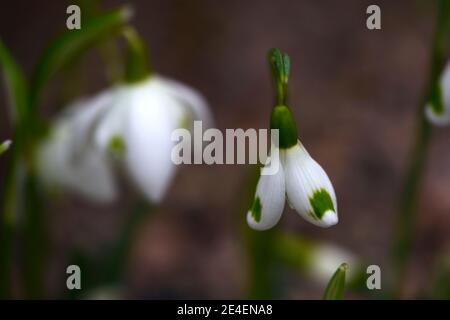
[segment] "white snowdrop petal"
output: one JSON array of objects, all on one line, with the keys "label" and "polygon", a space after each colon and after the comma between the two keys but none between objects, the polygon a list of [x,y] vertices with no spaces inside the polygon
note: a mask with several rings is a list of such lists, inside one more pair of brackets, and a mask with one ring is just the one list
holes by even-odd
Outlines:
[{"label": "white snowdrop petal", "polygon": [[37,153],[38,172],[43,182],[50,188],[59,187],[67,189],[82,195],[95,201],[106,202],[113,200],[116,196],[116,186],[110,165],[107,159],[100,154],[91,143],[93,130],[98,120],[107,109],[112,101],[111,91],[107,90],[92,98],[81,99],[71,104],[55,122],[50,136],[41,145]]},{"label": "white snowdrop petal", "polygon": [[127,115],[127,125],[124,133],[126,142],[125,160],[128,171],[133,179],[147,197],[154,202],[159,202],[163,196],[175,171],[175,167],[171,160],[171,152],[173,145],[171,138],[172,131],[176,128],[177,119],[173,117],[174,110],[180,108],[170,96],[165,93],[154,90],[140,90],[135,92],[130,98],[130,108]]},{"label": "white snowdrop petal", "polygon": [[[277,224],[283,212],[285,200],[285,180],[284,171],[278,157],[273,157],[273,161],[278,161],[278,170],[275,174],[269,175],[261,175],[257,185],[255,196],[252,206],[247,214],[247,222],[251,228],[258,230],[266,230],[271,228]],[[271,161],[269,157],[267,161]],[[266,166],[263,170],[267,168]]]},{"label": "white snowdrop petal", "polygon": [[61,186],[71,179],[69,170],[70,158],[72,153],[70,149],[72,144],[71,137],[70,126],[66,121],[57,123],[53,128],[48,138],[42,142],[37,150],[37,164],[38,174],[42,182],[49,187]]},{"label": "white snowdrop petal", "polygon": [[87,151],[71,168],[73,174],[73,178],[70,183],[70,187],[87,197],[100,202],[109,202],[115,199],[117,194],[116,185],[110,166],[106,161],[103,154],[97,151]]},{"label": "white snowdrop petal", "polygon": [[327,175],[320,165],[313,159],[299,142],[297,145],[285,151],[285,162],[284,167],[286,179],[286,192],[290,205],[304,218],[308,221],[320,227],[328,227],[338,222],[336,196],[332,185]]},{"label": "white snowdrop petal", "polygon": [[154,80],[157,85],[160,86],[160,89],[167,92],[179,101],[185,108],[185,112],[187,112],[192,121],[197,120],[202,121],[203,128],[209,128],[213,126],[213,118],[207,103],[205,99],[199,92],[192,88],[188,86],[177,81],[160,76],[154,76]]},{"label": "white snowdrop petal", "polygon": [[138,89],[133,86],[129,86],[129,88],[123,87],[118,87],[114,93],[113,100],[108,109],[98,122],[96,125],[95,136],[94,135],[95,143],[98,148],[104,151],[107,151],[112,140],[117,137],[123,137],[125,129],[125,120],[129,111],[134,94],[134,92]]},{"label": "white snowdrop petal", "polygon": [[74,142],[78,137],[72,129],[71,124],[67,119],[57,123],[49,139],[44,142],[38,150],[37,161],[39,174],[43,182],[50,188],[61,187],[70,190],[95,201],[102,202],[108,202],[114,200],[117,194],[116,185],[108,162],[99,152],[91,148],[87,147],[82,150],[73,150]]},{"label": "white snowdrop petal", "polygon": [[114,97],[114,89],[106,90],[92,98],[86,99],[82,99],[69,106],[67,111],[63,115],[62,119],[66,118],[70,119],[71,130],[77,137],[74,141],[73,149],[77,150],[82,150],[86,145],[90,145],[92,143],[94,128],[98,123],[99,119],[107,112],[110,110]]}]

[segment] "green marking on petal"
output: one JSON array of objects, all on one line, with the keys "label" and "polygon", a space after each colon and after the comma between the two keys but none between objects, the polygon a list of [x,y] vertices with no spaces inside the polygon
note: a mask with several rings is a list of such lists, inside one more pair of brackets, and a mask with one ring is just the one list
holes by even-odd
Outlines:
[{"label": "green marking on petal", "polygon": [[259,197],[255,197],[251,209],[251,214],[253,218],[256,222],[260,222],[261,218],[261,214],[262,208],[261,202]]},{"label": "green marking on petal", "polygon": [[334,205],[330,195],[325,189],[319,189],[313,193],[313,195],[309,200],[310,203],[313,209],[313,212],[309,212],[308,214],[310,214],[316,220],[321,220],[323,216],[326,212],[330,210],[334,212],[335,212]]},{"label": "green marking on petal", "polygon": [[191,114],[187,112],[181,116],[181,117],[179,121],[179,128],[183,128],[191,131],[193,123],[194,120]]},{"label": "green marking on petal", "polygon": [[124,140],[123,137],[122,137],[118,135],[115,135],[111,137],[108,143],[108,150],[111,154],[116,155],[123,155],[126,149],[126,145]]},{"label": "green marking on petal", "polygon": [[309,216],[314,220],[319,220],[319,219],[315,214],[314,212],[310,211],[308,211],[307,214]]},{"label": "green marking on petal", "polygon": [[441,115],[443,114],[445,110],[443,101],[443,97],[442,88],[440,84],[438,84],[433,89],[429,100],[433,111],[436,115]]}]

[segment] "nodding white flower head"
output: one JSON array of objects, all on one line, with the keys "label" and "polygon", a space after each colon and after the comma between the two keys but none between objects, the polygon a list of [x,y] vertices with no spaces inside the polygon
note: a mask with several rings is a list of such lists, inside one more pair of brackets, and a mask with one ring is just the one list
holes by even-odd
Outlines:
[{"label": "nodding white flower head", "polygon": [[116,178],[112,171],[113,167],[121,165],[135,184],[150,201],[156,203],[161,200],[175,171],[175,167],[171,159],[171,151],[174,143],[171,139],[172,131],[181,127],[190,129],[194,120],[203,121],[206,127],[211,125],[212,119],[207,104],[201,95],[191,88],[180,83],[151,73],[144,44],[134,29],[127,27],[121,32],[127,41],[126,54],[125,83],[104,92],[93,98],[76,102],[56,124],[50,137],[42,146],[38,154],[38,161],[44,181],[51,185],[67,187],[97,200],[108,201],[113,200],[117,195]]},{"label": "nodding white flower head", "polygon": [[429,121],[433,124],[438,126],[442,126],[450,124],[450,61],[446,66],[435,89],[434,93],[431,98],[429,103],[425,107],[425,115]]},{"label": "nodding white flower head", "polygon": [[7,151],[11,145],[12,143],[12,141],[11,140],[8,140],[4,141],[4,142],[0,144],[0,154],[1,154]]},{"label": "nodding white flower head", "polygon": [[279,155],[279,159],[272,154],[269,160],[274,161],[279,165],[279,170],[273,175],[267,174],[263,171],[268,170],[267,164],[262,170],[261,176],[258,182],[253,203],[247,215],[248,225],[257,230],[265,230],[274,226],[280,219],[284,206],[285,200],[305,219],[317,226],[329,227],[338,223],[336,196],[331,181],[323,169],[309,154],[297,138],[297,128],[290,110],[285,104],[285,87],[288,79],[289,63],[288,57],[277,50],[270,52],[269,58],[272,65],[278,91],[277,100],[278,104],[273,108],[271,116],[271,129],[278,129],[279,137],[278,146],[272,146],[272,151]]},{"label": "nodding white flower head", "polygon": [[138,83],[118,88],[114,102],[98,122],[94,135],[95,142],[99,148],[105,152],[110,152],[116,144],[121,146],[125,166],[130,176],[136,184],[150,200],[157,202],[161,200],[175,171],[175,167],[171,159],[171,153],[174,143],[171,139],[172,130],[182,127],[190,127],[194,120],[200,120],[207,126],[211,125],[212,120],[206,103],[202,96],[192,89],[178,82],[155,75]]},{"label": "nodding white flower head", "polygon": [[345,262],[350,266],[348,270],[348,279],[352,280],[356,276],[360,266],[360,262],[354,254],[344,249],[333,245],[325,244],[321,244],[312,248],[310,256],[308,260],[308,266],[307,270],[309,274],[318,281],[323,283],[327,283],[332,275],[341,264]]},{"label": "nodding white flower head", "polygon": [[195,120],[202,120],[207,127],[213,120],[206,103],[202,96],[192,89],[178,82],[157,75],[153,75],[145,79],[131,84],[125,84],[104,92],[93,98],[76,103],[62,119],[56,124],[50,139],[44,143],[39,153],[40,165],[43,178],[49,182],[78,191],[94,199],[106,201],[114,199],[117,193],[116,180],[112,172],[113,162],[121,164],[132,180],[148,199],[155,203],[161,200],[175,171],[175,167],[170,158],[172,146],[171,135],[172,131],[180,127],[188,125]]}]

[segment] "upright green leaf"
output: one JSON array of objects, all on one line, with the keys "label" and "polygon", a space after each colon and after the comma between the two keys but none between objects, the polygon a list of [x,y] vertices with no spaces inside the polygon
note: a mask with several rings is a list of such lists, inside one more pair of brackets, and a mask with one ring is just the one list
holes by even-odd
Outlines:
[{"label": "upright green leaf", "polygon": [[23,72],[19,66],[15,61],[12,55],[2,41],[0,39],[0,70],[3,74],[8,96],[9,97],[12,110],[12,114],[15,119],[23,119],[25,115],[28,95],[28,91],[27,84]]},{"label": "upright green leaf", "polygon": [[30,97],[31,101],[31,107],[34,108],[39,101],[42,91],[46,84],[57,71],[74,59],[87,48],[109,37],[116,35],[122,28],[131,16],[129,8],[121,8],[82,22],[81,30],[67,30],[55,39],[44,51],[40,59],[32,76]]},{"label": "upright green leaf", "polygon": [[344,297],[343,296],[345,285],[345,278],[348,267],[347,263],[342,263],[333,275],[328,284],[325,291],[323,298],[325,300],[340,300]]}]

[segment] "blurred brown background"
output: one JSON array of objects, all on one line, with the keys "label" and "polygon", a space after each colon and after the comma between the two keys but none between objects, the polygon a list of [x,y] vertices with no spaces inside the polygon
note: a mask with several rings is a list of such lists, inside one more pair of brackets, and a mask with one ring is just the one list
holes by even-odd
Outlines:
[{"label": "blurred brown background", "polygon": [[[266,50],[275,46],[288,53],[292,61],[290,103],[299,127],[300,138],[314,158],[324,167],[334,184],[338,199],[340,223],[331,229],[321,229],[307,223],[287,206],[279,227],[317,240],[328,241],[347,248],[368,262],[386,268],[397,205],[415,129],[415,116],[427,76],[430,49],[435,19],[433,1],[392,1],[267,1],[219,1],[143,0],[139,1],[103,1],[105,9],[123,3],[131,3],[135,10],[133,23],[149,46],[153,66],[156,71],[194,86],[207,97],[219,128],[267,128],[273,93],[266,60]],[[238,298],[243,296],[246,276],[246,268],[242,242],[236,227],[245,220],[242,192],[251,167],[245,165],[181,166],[162,205],[141,225],[135,236],[126,278],[127,296],[145,298]],[[437,252],[449,254],[450,242],[450,128],[442,128],[434,131],[422,192],[408,287],[412,296],[427,286],[433,275],[434,258]],[[51,262],[47,284],[51,296],[59,296],[64,284],[68,248],[79,246],[93,253],[101,252],[113,242],[133,196],[131,191],[124,187],[124,199],[117,205],[98,207],[76,197],[55,201],[51,215]],[[0,36],[28,73],[49,39],[65,28],[67,2],[14,0],[0,3]],[[283,278],[287,298],[320,298],[324,288],[294,273],[287,273]],[[107,85],[98,55],[89,54],[81,76],[85,92],[93,94]],[[366,29],[366,7],[371,4],[380,5],[382,12],[382,30],[372,31]],[[3,88],[0,94],[0,140],[11,137]],[[48,94],[44,112],[48,115],[58,108],[59,100]],[[5,174],[6,155],[0,159],[1,177]]]}]

